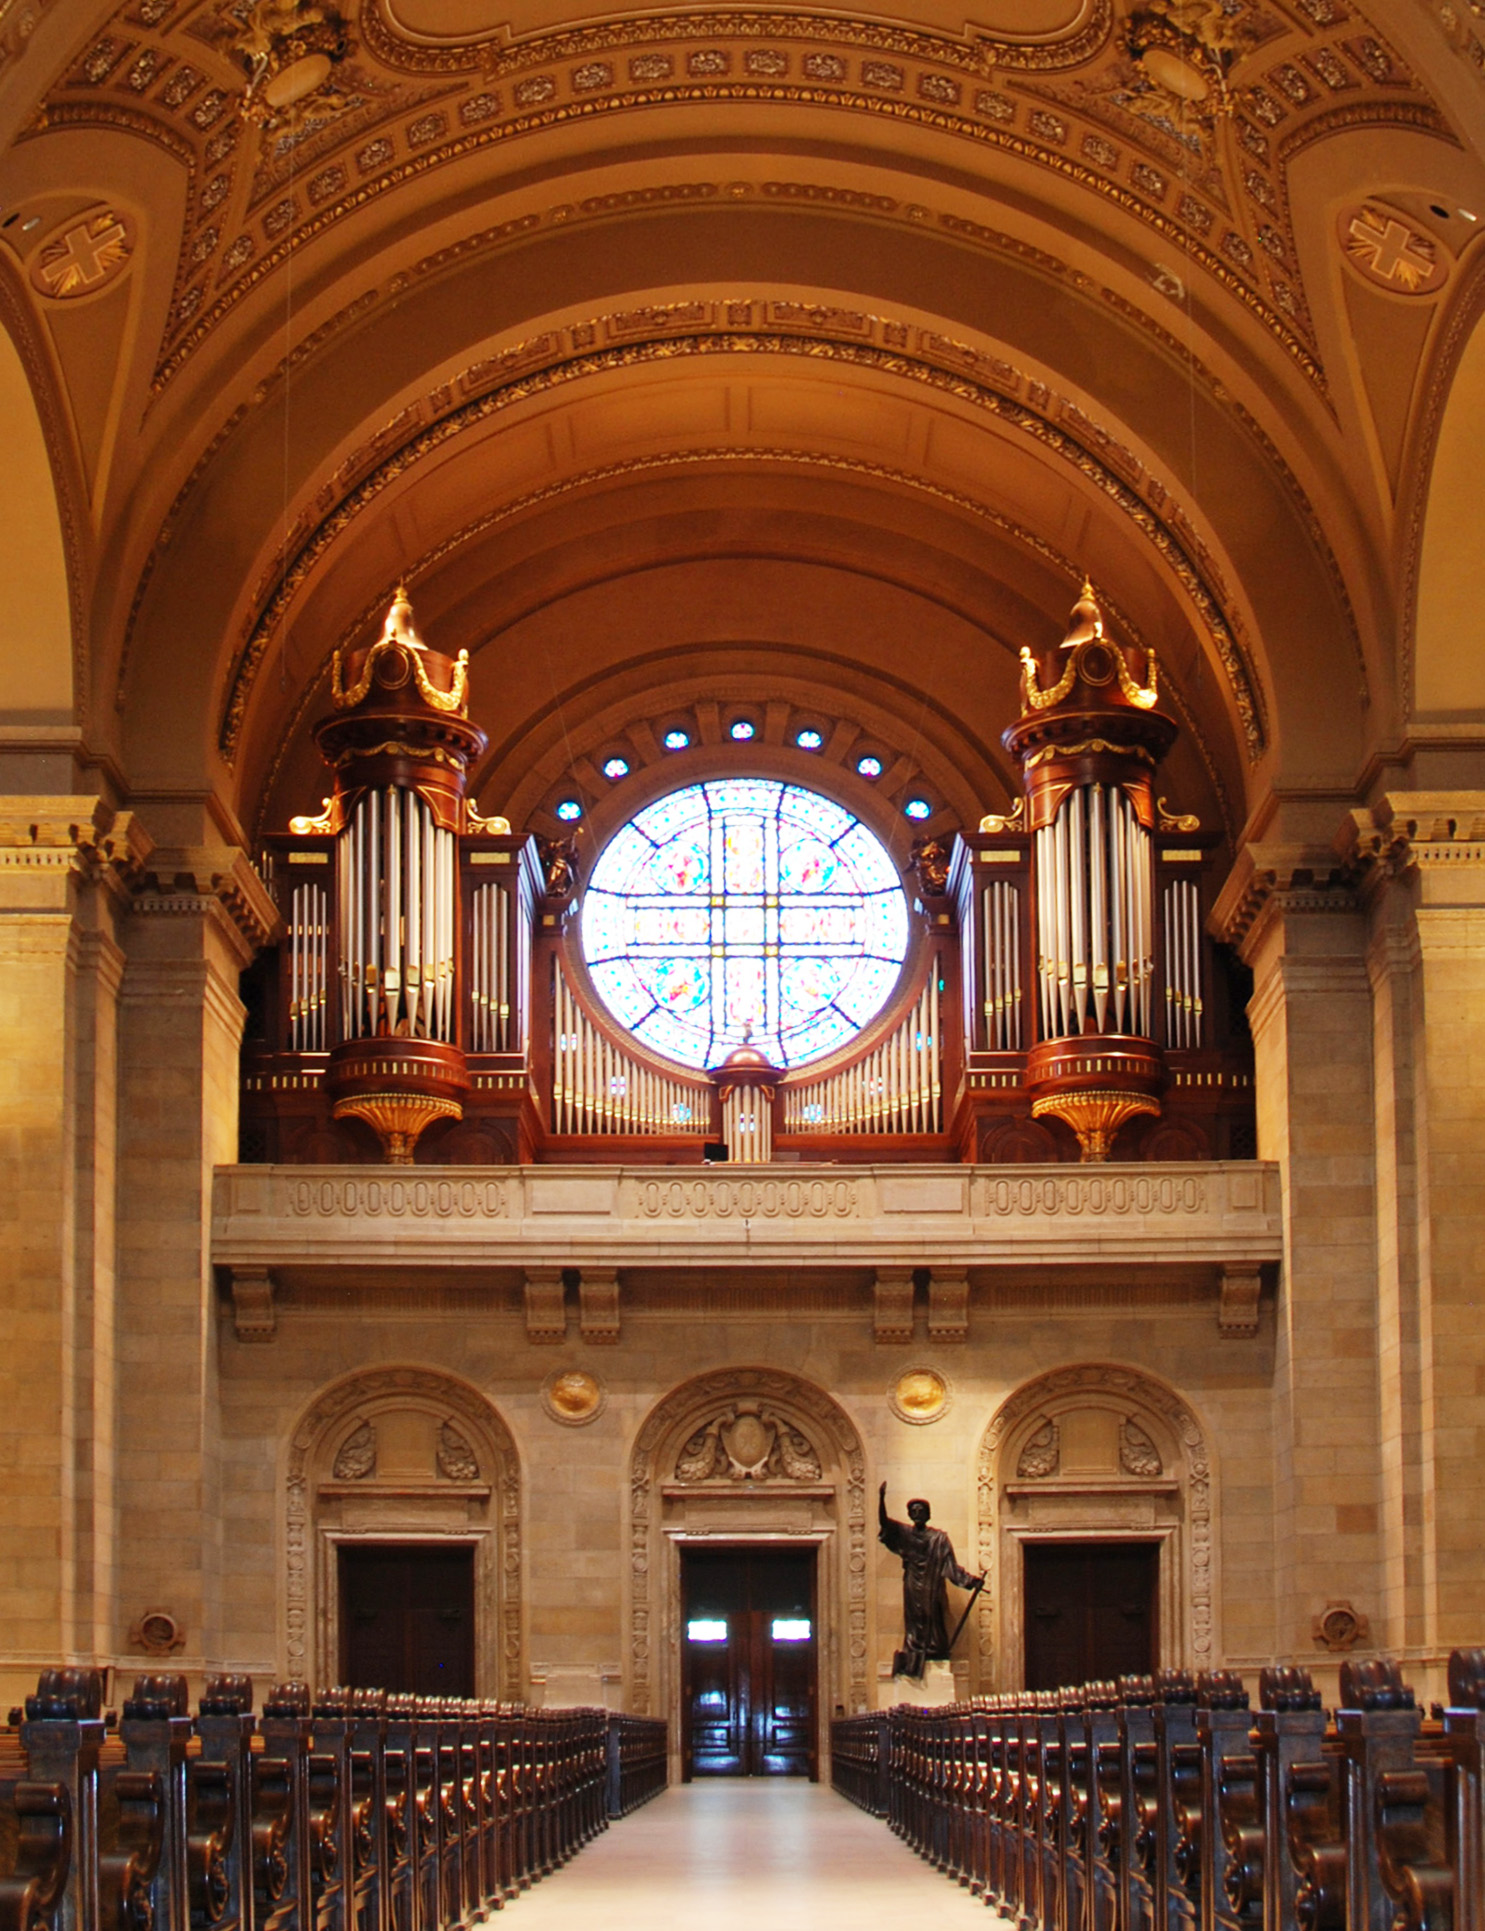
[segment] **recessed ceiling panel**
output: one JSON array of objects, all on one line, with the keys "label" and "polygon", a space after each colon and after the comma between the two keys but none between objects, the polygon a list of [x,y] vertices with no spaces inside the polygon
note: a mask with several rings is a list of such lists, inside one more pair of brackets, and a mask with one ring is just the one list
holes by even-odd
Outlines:
[{"label": "recessed ceiling panel", "polygon": [[[411,40],[446,46],[465,42],[518,40],[532,34],[640,11],[628,0],[574,8],[560,0],[452,0],[383,0],[383,12],[394,30]],[[1021,44],[1055,39],[1083,27],[1092,11],[1092,0],[971,0],[968,7],[960,0],[905,0],[891,9],[816,6],[812,12],[891,20],[957,35],[983,34]]]}]

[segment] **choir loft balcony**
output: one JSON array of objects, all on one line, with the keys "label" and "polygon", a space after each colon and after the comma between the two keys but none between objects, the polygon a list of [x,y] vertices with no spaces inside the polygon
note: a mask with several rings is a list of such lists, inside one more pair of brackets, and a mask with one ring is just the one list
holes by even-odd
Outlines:
[{"label": "choir loft balcony", "polygon": [[1272,1162],[1201,1162],[1102,1166],[891,1164],[685,1167],[568,1165],[482,1167],[230,1166],[216,1172],[212,1252],[245,1339],[272,1335],[276,1306],[329,1280],[400,1284],[414,1306],[421,1287],[444,1293],[451,1282],[505,1305],[524,1305],[531,1338],[549,1338],[572,1309],[586,1338],[616,1338],[627,1289],[682,1281],[697,1312],[744,1271],[836,1292],[843,1308],[858,1304],[879,1340],[912,1338],[916,1316],[925,1311],[930,1339],[964,1340],[972,1308],[1025,1300],[1031,1290],[1048,1304],[1094,1292],[1115,1306],[1170,1294],[1209,1299],[1217,1332],[1232,1339],[1254,1335],[1281,1257],[1280,1174]]}]

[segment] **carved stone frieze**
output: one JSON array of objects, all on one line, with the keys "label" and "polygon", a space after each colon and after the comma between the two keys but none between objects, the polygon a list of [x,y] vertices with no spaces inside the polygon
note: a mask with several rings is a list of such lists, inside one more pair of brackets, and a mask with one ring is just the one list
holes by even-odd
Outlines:
[{"label": "carved stone frieze", "polygon": [[675,1461],[675,1480],[684,1483],[784,1481],[791,1482],[819,1482],[822,1464],[811,1442],[792,1424],[757,1400],[745,1400],[732,1404],[688,1438]]},{"label": "carved stone frieze", "polygon": [[335,1480],[345,1482],[366,1480],[376,1471],[376,1431],[371,1422],[363,1418],[342,1442],[332,1465],[332,1473]]},{"label": "carved stone frieze", "polygon": [[256,1271],[318,1263],[326,1256],[363,1272],[406,1269],[407,1241],[414,1236],[424,1265],[480,1271],[502,1266],[523,1272],[531,1337],[562,1338],[574,1313],[593,1338],[611,1331],[619,1279],[628,1268],[674,1266],[682,1233],[688,1265],[857,1268],[880,1276],[873,1299],[873,1328],[900,1339],[913,1331],[913,1273],[930,1272],[926,1311],[933,1336],[948,1342],[966,1329],[969,1270],[1033,1263],[1042,1270],[1089,1264],[1198,1267],[1219,1268],[1259,1268],[1283,1258],[1277,1169],[1270,1162],[1167,1162],[1151,1167],[881,1166],[794,1166],[724,1179],[712,1171],[631,1167],[417,1168],[402,1175],[371,1167],[244,1166],[217,1170],[212,1258],[220,1267]]},{"label": "carved stone frieze", "polygon": [[1017,1479],[1030,1480],[1044,1479],[1056,1475],[1060,1464],[1060,1436],[1057,1422],[1046,1417],[1024,1444],[1016,1465]]}]

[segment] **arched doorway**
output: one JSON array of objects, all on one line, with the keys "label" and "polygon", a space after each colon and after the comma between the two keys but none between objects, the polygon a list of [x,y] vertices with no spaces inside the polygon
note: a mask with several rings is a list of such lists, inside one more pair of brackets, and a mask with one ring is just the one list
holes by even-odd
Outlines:
[{"label": "arched doorway", "polygon": [[448,1622],[467,1600],[472,1629],[448,1631],[450,1655],[466,1644],[473,1694],[518,1699],[523,1693],[519,1461],[506,1424],[479,1391],[450,1375],[418,1367],[390,1367],[352,1375],[319,1395],[290,1436],[285,1494],[284,1670],[289,1677],[325,1684],[342,1679],[348,1650],[342,1610],[357,1588],[356,1571],[374,1571],[367,1588],[402,1591],[408,1616],[439,1612],[429,1592],[442,1586],[442,1620]]},{"label": "arched doorway", "polygon": [[814,1552],[815,1659],[818,1681],[815,1752],[824,1761],[831,1713],[867,1709],[866,1495],[864,1454],[859,1433],[841,1407],[823,1390],[785,1371],[750,1367],[712,1371],[680,1385],[656,1405],[640,1430],[631,1458],[628,1708],[671,1718],[676,1771],[680,1773],[684,1557],[692,1549]]},{"label": "arched doorway", "polygon": [[[1069,1620],[1077,1617],[1079,1593],[1116,1592],[1121,1613],[1149,1617],[1144,1667],[1211,1668],[1216,1655],[1212,1470],[1204,1430],[1183,1397],[1155,1378],[1124,1365],[1094,1362],[1059,1368],[1026,1383],[1003,1403],[982,1438],[978,1467],[979,1556],[988,1578],[979,1613],[981,1686],[999,1689],[1023,1687],[1051,1657],[1078,1657],[1084,1645],[1028,1630],[1028,1602],[1042,1616],[1056,1612],[1059,1591]],[[1087,1675],[1127,1667],[1117,1644],[1100,1650]],[[1132,1663],[1140,1644],[1136,1631],[1124,1646]]]}]

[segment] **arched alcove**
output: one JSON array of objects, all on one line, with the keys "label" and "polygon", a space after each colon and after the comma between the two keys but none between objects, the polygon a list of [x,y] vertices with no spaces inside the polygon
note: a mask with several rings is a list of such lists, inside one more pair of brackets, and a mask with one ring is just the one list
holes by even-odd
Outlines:
[{"label": "arched alcove", "polygon": [[[806,1541],[818,1547],[818,1653],[822,1755],[833,1708],[867,1709],[867,1526],[865,1460],[860,1434],[837,1402],[821,1388],[785,1371],[744,1366],[705,1373],[676,1387],[650,1412],[635,1441],[630,1464],[630,1531],[628,1707],[636,1713],[670,1715],[679,1699],[680,1545],[687,1542]],[[762,1453],[748,1462],[728,1448],[739,1420],[747,1418],[747,1449]]]},{"label": "arched alcove", "polygon": [[340,1546],[356,1542],[457,1542],[473,1547],[475,1582],[475,1665],[477,1694],[516,1700],[523,1694],[520,1469],[515,1443],[501,1417],[477,1389],[441,1371],[408,1366],[375,1369],[342,1379],[318,1395],[289,1437],[285,1485],[283,1670],[288,1677],[324,1684],[338,1680],[340,1648],[336,1570]]},{"label": "arched alcove", "polygon": [[1001,1405],[982,1438],[978,1462],[979,1564],[989,1578],[978,1609],[981,1688],[1018,1688],[1024,1683],[1023,1552],[1028,1541],[1148,1541],[1158,1544],[1158,1657],[1162,1667],[1212,1668],[1216,1657],[1213,1501],[1214,1480],[1205,1431],[1184,1398],[1161,1381],[1127,1365],[1089,1361],[1056,1369],[1022,1385]]}]

